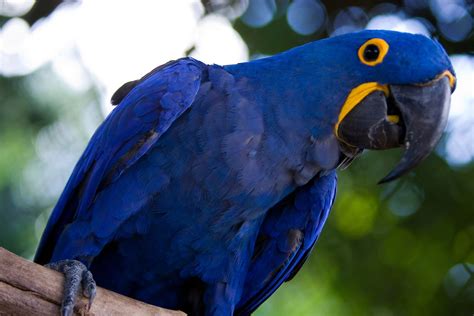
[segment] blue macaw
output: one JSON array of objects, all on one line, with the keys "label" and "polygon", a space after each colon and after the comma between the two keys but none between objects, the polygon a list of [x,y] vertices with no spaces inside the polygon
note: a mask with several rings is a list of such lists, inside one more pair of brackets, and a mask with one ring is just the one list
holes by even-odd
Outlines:
[{"label": "blue macaw", "polygon": [[84,293],[92,302],[96,284],[150,304],[184,311],[191,315],[249,315],[271,295],[282,283],[291,279],[303,265],[320,234],[334,201],[336,190],[336,168],[348,165],[362,150],[403,147],[405,151],[401,161],[382,182],[393,180],[414,167],[430,153],[439,139],[446,124],[451,94],[455,87],[455,75],[447,54],[439,43],[424,36],[388,31],[363,31],[313,42],[267,58],[226,66],[208,65],[191,58],[183,58],[158,67],[140,79],[125,84],[112,96],[112,103],[117,105],[95,133],[76,166],[49,220],[34,260],[65,273],[66,281],[62,313],[69,316],[73,311],[74,299],[82,281]]}]

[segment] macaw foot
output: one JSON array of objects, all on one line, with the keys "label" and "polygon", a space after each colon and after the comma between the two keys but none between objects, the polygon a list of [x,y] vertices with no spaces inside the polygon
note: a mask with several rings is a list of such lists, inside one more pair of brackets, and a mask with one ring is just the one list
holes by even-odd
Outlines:
[{"label": "macaw foot", "polygon": [[90,309],[91,306],[96,294],[96,284],[91,273],[84,264],[76,260],[62,260],[44,265],[49,268],[63,273],[65,277],[64,290],[64,294],[61,307],[61,316],[72,316],[76,299],[79,294],[82,285],[82,294],[89,299],[88,309]]}]

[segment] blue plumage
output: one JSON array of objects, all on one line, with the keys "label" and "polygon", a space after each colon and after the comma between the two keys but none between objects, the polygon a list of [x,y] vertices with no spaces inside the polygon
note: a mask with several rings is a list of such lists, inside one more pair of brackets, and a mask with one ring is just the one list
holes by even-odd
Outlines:
[{"label": "blue plumage", "polygon": [[[89,267],[99,285],[138,299],[164,307],[184,310],[190,313],[211,315],[250,314],[286,280],[292,277],[304,262],[320,233],[334,200],[336,181],[334,170],[345,157],[334,131],[340,109],[351,89],[366,81],[401,84],[428,81],[450,65],[439,45],[424,37],[383,31],[367,31],[307,44],[276,56],[247,63],[226,66],[206,65],[191,58],[184,58],[159,67],[141,79],[125,85],[112,97],[117,106],[95,133],[73,172],[46,228],[35,259],[40,264],[69,258],[80,260]],[[375,36],[384,38],[391,43],[393,53],[387,55],[386,64],[371,69],[357,61],[357,48],[365,41]],[[429,61],[414,60],[408,49],[417,55],[430,54]]]},{"label": "blue plumage", "polygon": [[271,209],[265,219],[260,229],[251,264],[247,273],[243,294],[237,307],[238,314],[249,314],[254,310],[276,290],[283,282],[291,279],[298,271],[306,259],[320,234],[334,200],[336,191],[336,176],[334,171],[327,175],[313,179],[307,184],[298,189]]}]

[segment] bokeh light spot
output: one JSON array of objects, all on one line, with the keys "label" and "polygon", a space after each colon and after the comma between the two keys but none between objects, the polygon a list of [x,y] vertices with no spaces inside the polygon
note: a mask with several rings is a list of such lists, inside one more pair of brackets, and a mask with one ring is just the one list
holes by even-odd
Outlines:
[{"label": "bokeh light spot", "polygon": [[293,30],[298,33],[302,35],[309,35],[315,33],[319,29],[320,29],[325,21],[325,9],[319,1],[315,0],[296,0],[288,6],[287,19],[288,23]]},{"label": "bokeh light spot", "polygon": [[416,185],[405,182],[401,188],[397,190],[393,197],[390,199],[388,204],[390,209],[392,213],[398,216],[405,217],[411,215],[416,212],[421,205],[424,199],[424,194],[422,190],[418,187]]},{"label": "bokeh light spot", "polygon": [[467,10],[463,1],[447,0],[432,0],[430,3],[430,7],[433,14],[436,18],[438,22],[438,27],[444,37],[451,41],[456,42],[464,40],[468,36],[472,29],[473,25],[473,18]]},{"label": "bokeh light spot", "polygon": [[448,125],[448,136],[443,153],[448,163],[454,166],[464,165],[470,162],[474,159],[474,125],[471,123],[474,122],[474,95],[472,92],[472,84],[474,81],[474,57],[465,55],[455,55],[450,57],[456,73],[457,81],[457,85],[456,90],[452,96],[449,120]]},{"label": "bokeh light spot", "polygon": [[20,16],[28,12],[34,4],[36,0],[1,0],[0,3],[0,16]]},{"label": "bokeh light spot", "polygon": [[455,19],[447,22],[439,22],[438,25],[443,36],[449,40],[454,42],[458,42],[464,40],[470,33],[473,27],[473,19],[469,14],[464,8],[460,8],[462,11],[462,15]]},{"label": "bokeh light spot", "polygon": [[277,8],[274,0],[259,0],[257,1],[250,1],[247,9],[243,15],[242,14],[241,20],[246,24],[250,26],[255,28],[262,27],[266,25],[271,22],[273,18]]},{"label": "bokeh light spot", "polygon": [[[466,263],[457,264],[450,269],[447,274],[444,281],[444,286],[447,294],[452,298],[462,296],[469,292],[473,292],[470,294],[474,294],[474,284],[473,280],[474,272],[474,264]],[[471,283],[470,287],[468,283]]]},{"label": "bokeh light spot", "polygon": [[367,23],[368,19],[367,14],[361,8],[352,6],[340,11],[335,18],[333,24],[333,32],[331,35],[336,36],[334,35],[339,35],[360,30],[364,28]]},{"label": "bokeh light spot", "polygon": [[[232,27],[231,23],[225,18],[219,15],[211,14],[200,20],[196,30],[196,36],[195,41],[196,45],[194,50],[191,55],[193,57],[207,63],[227,64],[245,61],[248,60],[248,50],[245,43],[237,32]],[[226,45],[222,45],[225,41]]]},{"label": "bokeh light spot", "polygon": [[359,192],[351,192],[353,193],[343,195],[337,204],[337,208],[334,214],[336,226],[343,234],[353,238],[359,238],[368,234],[372,230],[377,213],[377,201],[375,197],[367,193]]},{"label": "bokeh light spot", "polygon": [[371,19],[367,25],[366,29],[383,29],[418,34],[422,34],[426,36],[430,36],[430,33],[425,21],[421,19],[416,18],[406,19],[402,16],[397,14],[390,14],[386,15],[376,16]]}]

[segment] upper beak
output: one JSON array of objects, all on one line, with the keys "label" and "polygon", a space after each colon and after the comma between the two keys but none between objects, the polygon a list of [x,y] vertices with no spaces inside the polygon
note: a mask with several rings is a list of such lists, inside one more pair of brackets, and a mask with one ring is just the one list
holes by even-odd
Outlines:
[{"label": "upper beak", "polygon": [[378,183],[382,183],[394,180],[412,169],[429,155],[439,141],[446,126],[450,104],[451,89],[454,85],[452,76],[443,75],[430,82],[420,85],[391,85],[387,96],[383,91],[377,90],[369,94],[350,111],[339,123],[337,127],[337,136],[345,144],[362,149],[385,149],[397,147],[404,147],[405,151],[401,160],[390,173]]}]

